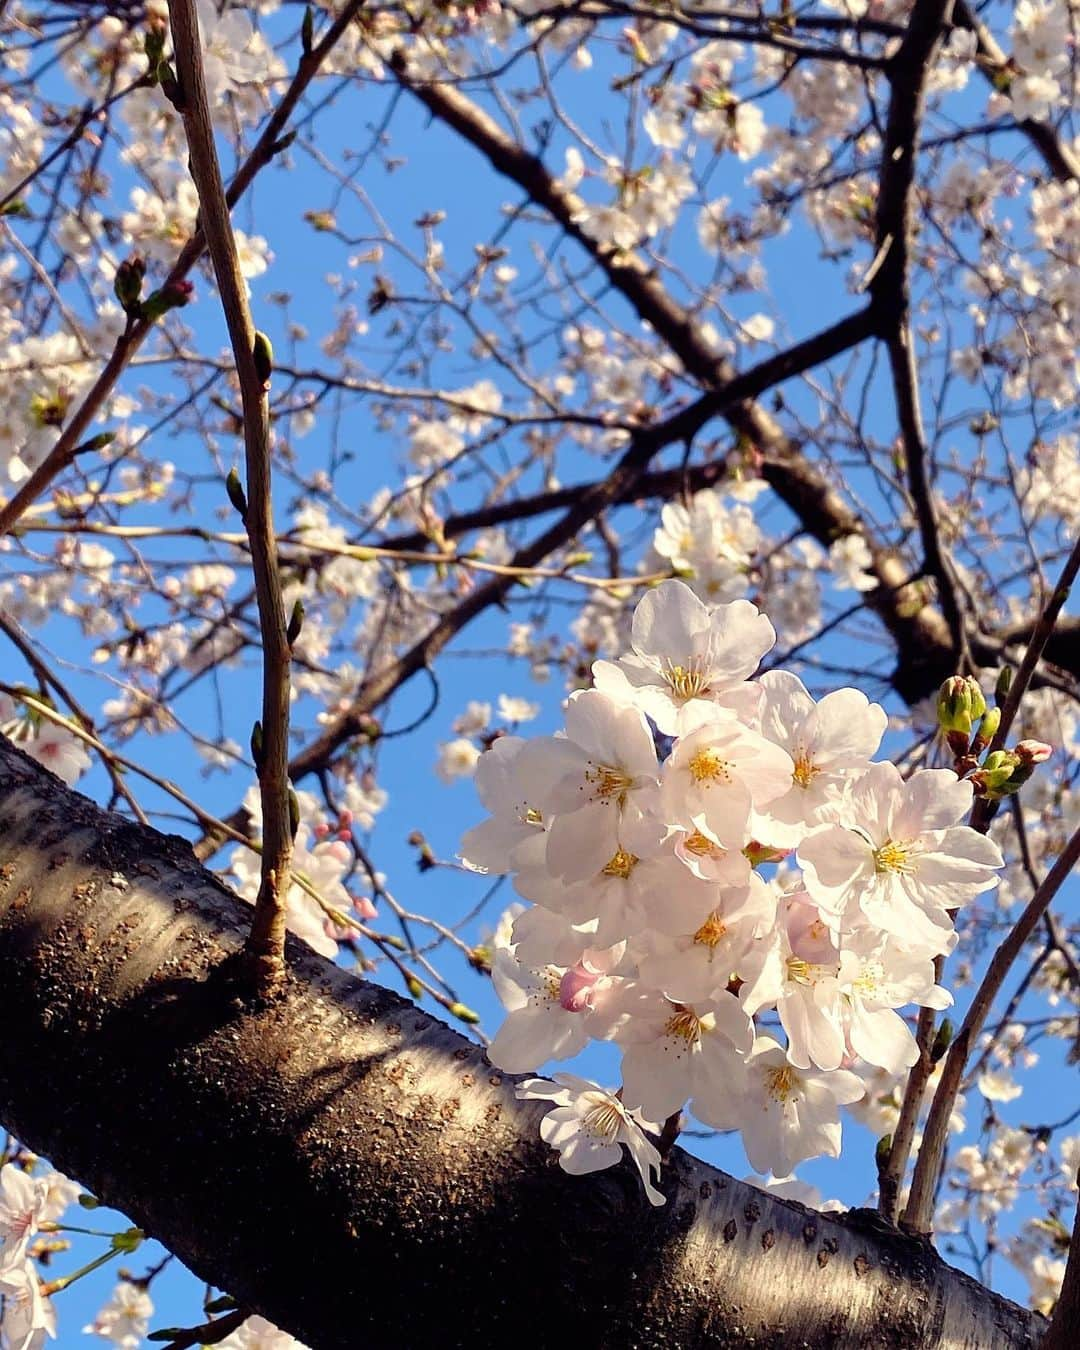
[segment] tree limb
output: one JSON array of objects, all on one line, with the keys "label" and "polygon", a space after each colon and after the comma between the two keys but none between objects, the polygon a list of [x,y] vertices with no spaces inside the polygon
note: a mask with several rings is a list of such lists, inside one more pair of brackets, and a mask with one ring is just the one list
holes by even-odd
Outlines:
[{"label": "tree limb", "polygon": [[[478,1048],[390,992],[360,981],[290,939],[284,994],[270,1004],[238,1003],[220,968],[242,943],[249,910],[194,862],[188,844],[100,811],[0,738],[0,1098],[5,1125],[170,1247],[199,1275],[320,1350],[555,1344],[572,1332],[595,1345],[660,1350],[789,1345],[1034,1350],[1045,1323],[945,1265],[928,1246],[890,1231],[864,1211],[829,1217],[768,1196],[674,1150],[665,1167],[666,1207],[652,1209],[627,1165],[590,1178],[567,1178],[537,1135],[542,1106],[515,1100],[513,1080],[491,1068]],[[317,1262],[317,1281],[295,1278],[301,1252]]]}]

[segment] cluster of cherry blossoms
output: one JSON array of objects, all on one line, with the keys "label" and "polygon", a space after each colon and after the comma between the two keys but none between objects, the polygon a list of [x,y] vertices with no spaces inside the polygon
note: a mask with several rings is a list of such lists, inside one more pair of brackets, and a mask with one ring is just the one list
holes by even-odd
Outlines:
[{"label": "cluster of cherry blossoms", "polygon": [[32,1253],[32,1245],[43,1226],[54,1225],[79,1193],[79,1187],[56,1171],[35,1177],[11,1162],[0,1168],[0,1300],[3,1306],[0,1321],[0,1339],[6,1350],[36,1350],[47,1337],[56,1337],[56,1315],[52,1302],[43,1289]]},{"label": "cluster of cherry blossoms", "polygon": [[[593,666],[594,687],[569,696],[564,734],[530,740],[501,736],[478,762],[475,782],[491,817],[466,833],[463,859],[480,870],[512,873],[516,890],[531,904],[514,922],[509,945],[496,952],[492,974],[507,1015],[488,1052],[495,1066],[515,1074],[574,1056],[592,1041],[614,1041],[623,1055],[618,1095],[569,1074],[522,1083],[518,1094],[555,1102],[541,1128],[567,1172],[584,1172],[615,1163],[625,1142],[655,1204],[664,1200],[650,1179],[661,1163],[652,1135],[687,1107],[707,1127],[740,1131],[752,1167],[784,1179],[801,1160],[841,1151],[840,1109],[865,1095],[862,1065],[899,1075],[918,1058],[914,1037],[900,1010],[912,1005],[943,1009],[953,1000],[935,981],[934,960],[956,946],[952,912],[995,885],[1002,857],[995,843],[960,822],[972,804],[973,786],[950,770],[918,770],[905,780],[891,762],[872,763],[886,727],[886,713],[855,689],[839,689],[816,703],[796,676],[776,670],[751,678],[775,639],[770,621],[745,599],[710,608],[682,582],[671,579],[646,594],[634,611],[631,653]],[[783,860],[783,868],[768,880],[762,870]]]}]

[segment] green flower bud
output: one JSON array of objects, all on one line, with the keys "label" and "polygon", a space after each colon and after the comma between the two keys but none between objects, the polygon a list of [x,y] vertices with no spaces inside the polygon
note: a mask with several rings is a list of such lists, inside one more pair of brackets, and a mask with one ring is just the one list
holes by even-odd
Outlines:
[{"label": "green flower bud", "polygon": [[230,502],[242,518],[246,517],[247,509],[247,503],[246,498],[237,468],[235,466],[229,470],[226,480],[226,489]]},{"label": "green flower bud", "polygon": [[130,315],[138,315],[142,289],[146,271],[145,261],[140,255],[134,254],[118,265],[114,278],[114,293],[124,312]]},{"label": "green flower bud", "polygon": [[186,306],[191,300],[194,289],[192,282],[184,280],[177,280],[167,284],[150,295],[140,306],[140,316],[150,322],[155,322],[170,310]]},{"label": "green flower bud", "polygon": [[980,754],[992,741],[1000,725],[1001,719],[1001,709],[996,706],[988,709],[981,719],[976,735],[972,743],[971,749],[974,754]]},{"label": "green flower bud", "polygon": [[970,737],[974,721],[986,713],[986,703],[979,684],[972,677],[954,676],[944,682],[939,691],[937,702],[938,724],[945,733],[961,733],[966,737]]},{"label": "green flower bud", "polygon": [[255,331],[253,347],[253,357],[257,375],[260,380],[264,391],[269,389],[273,368],[273,349],[270,340],[266,334],[260,331]]},{"label": "green flower bud", "polygon": [[950,1019],[944,1018],[938,1028],[930,1052],[931,1064],[937,1064],[945,1054],[952,1041],[954,1033],[954,1026]]}]

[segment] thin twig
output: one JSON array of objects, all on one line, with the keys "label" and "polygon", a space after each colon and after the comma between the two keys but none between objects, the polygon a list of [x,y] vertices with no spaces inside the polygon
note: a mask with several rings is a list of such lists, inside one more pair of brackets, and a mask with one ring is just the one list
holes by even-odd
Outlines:
[{"label": "thin twig", "polygon": [[190,154],[190,169],[199,195],[201,223],[214,269],[235,360],[242,401],[247,490],[244,523],[249,537],[262,643],[262,730],[256,758],[262,813],[261,882],[246,948],[260,989],[268,990],[283,978],[287,899],[292,849],[288,771],[289,673],[291,659],[273,523],[271,491],[271,442],[267,372],[261,369],[255,353],[256,336],[241,270],[215,143],[204,73],[198,19],[194,0],[170,0],[169,8],[185,130]]}]

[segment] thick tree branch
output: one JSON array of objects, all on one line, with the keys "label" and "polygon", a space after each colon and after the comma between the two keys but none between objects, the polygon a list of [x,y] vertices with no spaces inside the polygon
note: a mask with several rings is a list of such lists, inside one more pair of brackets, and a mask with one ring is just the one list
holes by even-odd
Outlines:
[{"label": "thick tree branch", "polygon": [[[588,1178],[567,1178],[536,1135],[541,1106],[516,1102],[511,1079],[488,1066],[481,1050],[395,995],[355,979],[291,940],[285,992],[269,1005],[239,1004],[220,969],[242,942],[248,910],[194,862],[188,845],[99,811],[0,738],[0,1091],[5,1125],[168,1245],[197,1273],[320,1350],[555,1344],[567,1334],[599,1346],[660,1350],[791,1345],[1034,1350],[1045,1323],[944,1265],[928,1246],[890,1232],[861,1210],[837,1219],[774,1199],[674,1150],[665,1168],[666,1207],[653,1210],[627,1166]],[[318,1261],[318,1281],[294,1278],[302,1251]]]}]

